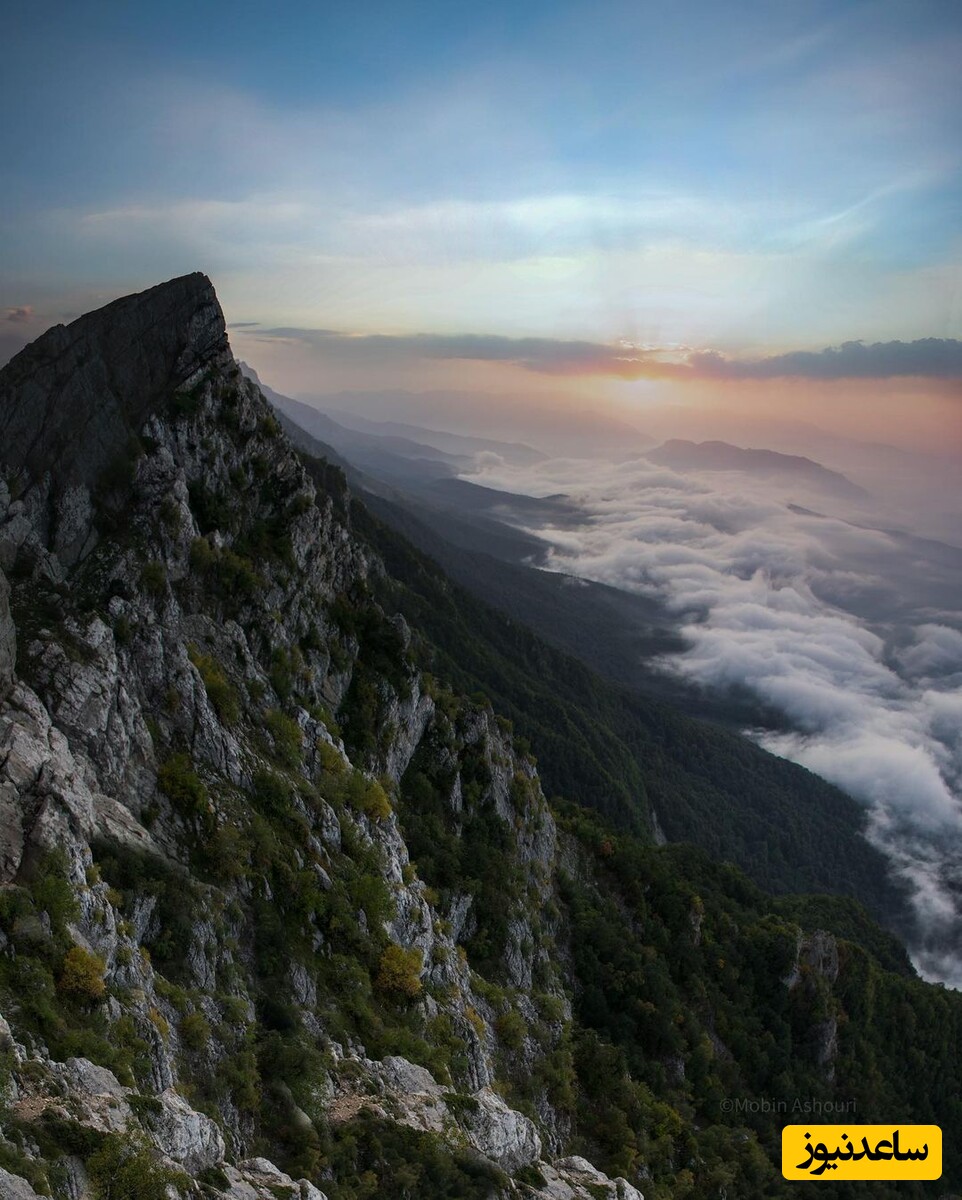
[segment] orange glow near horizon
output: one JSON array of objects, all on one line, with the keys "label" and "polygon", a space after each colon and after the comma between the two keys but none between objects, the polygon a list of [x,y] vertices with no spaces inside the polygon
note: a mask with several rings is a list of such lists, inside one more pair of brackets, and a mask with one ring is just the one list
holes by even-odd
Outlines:
[{"label": "orange glow near horizon", "polygon": [[[364,413],[366,396],[378,395],[379,413],[390,412],[392,395],[397,396],[395,419],[403,419],[406,400],[416,394],[439,427],[469,425],[494,437],[505,431],[511,411],[542,420],[578,413],[625,421],[647,433],[698,438],[700,413],[707,430],[725,420],[740,431],[725,440],[751,440],[753,424],[804,423],[859,441],[884,442],[926,453],[962,456],[962,391],[957,381],[915,378],[818,380],[795,378],[749,379],[714,379],[676,373],[671,377],[622,378],[609,372],[531,370],[513,361],[446,358],[377,356],[349,361],[334,357],[297,338],[273,338],[237,330],[231,332],[236,354],[250,363],[274,390],[334,408],[356,405]],[[675,413],[690,434],[671,432]]]},{"label": "orange glow near horizon", "polygon": [[612,389],[619,397],[619,404],[643,427],[646,412],[664,412],[671,407],[692,415],[703,412],[706,417],[725,417],[750,423],[774,420],[809,423],[854,440],[889,443],[922,452],[962,457],[962,393],[956,383],[908,378],[892,380],[843,380],[827,382],[784,380],[648,384],[639,396],[637,387],[625,385]]}]

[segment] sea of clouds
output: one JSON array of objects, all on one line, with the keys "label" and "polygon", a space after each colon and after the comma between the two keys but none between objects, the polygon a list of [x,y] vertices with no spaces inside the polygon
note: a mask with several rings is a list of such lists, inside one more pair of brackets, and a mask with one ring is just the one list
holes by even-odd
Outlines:
[{"label": "sea of clouds", "polygon": [[849,514],[822,515],[839,505],[799,484],[757,479],[739,472],[676,472],[640,459],[618,464],[558,458],[523,469],[486,457],[470,478],[484,485],[541,497],[562,494],[582,507],[583,522],[531,529],[550,543],[546,567],[659,597],[676,616],[687,648],[660,665],[712,690],[743,686],[784,718],[786,728],[748,730],[761,745],[816,772],[866,804],[868,835],[910,890],[916,926],[908,935],[914,962],[923,976],[962,988],[962,553],[853,522]]}]

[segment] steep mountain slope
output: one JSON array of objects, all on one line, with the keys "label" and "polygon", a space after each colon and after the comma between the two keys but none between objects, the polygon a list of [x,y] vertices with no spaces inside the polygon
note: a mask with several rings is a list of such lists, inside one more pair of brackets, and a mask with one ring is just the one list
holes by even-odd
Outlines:
[{"label": "steep mountain slope", "polygon": [[254,371],[246,364],[239,364],[245,377],[250,378],[279,412],[340,453],[347,455],[360,468],[417,477],[447,478],[455,474],[458,466],[469,462],[466,457],[444,452],[430,444],[419,442],[405,435],[370,433],[345,426],[311,406],[276,392],[262,382]]},{"label": "steep mountain slope", "polygon": [[[772,719],[747,698],[739,704],[729,697],[716,701],[641,673],[631,665],[644,653],[671,648],[671,633],[638,597],[537,571],[459,549],[435,532],[439,522],[427,513],[419,521],[408,497],[388,500],[363,473],[347,468],[364,497],[356,521],[389,566],[384,603],[400,609],[428,637],[424,664],[469,693],[484,692],[532,745],[549,793],[573,796],[604,813],[616,826],[637,831],[658,830],[671,840],[693,842],[719,858],[736,863],[767,891],[838,891],[864,902],[877,917],[897,926],[906,919],[902,895],[889,878],[884,857],[864,839],[865,811],[849,796],[809,772],[758,748],[730,728]],[[331,453],[304,431],[292,425],[291,436],[309,454]],[[712,717],[715,725],[687,719],[692,712]],[[624,685],[615,687],[585,665]]]},{"label": "steep mountain slope", "polygon": [[[581,514],[562,498],[537,499],[480,486],[455,476],[475,461],[478,449],[467,451],[466,447],[483,439],[452,439],[466,444],[465,453],[455,454],[393,434],[371,433],[341,424],[310,406],[281,394],[262,384],[252,369],[242,363],[243,372],[259,386],[295,443],[322,453],[350,465],[349,475],[368,493],[392,497],[405,496],[449,529],[457,528],[470,547],[495,548],[511,563],[544,556],[547,544],[515,527],[511,522],[565,521]],[[488,442],[516,460],[530,461],[530,455],[542,458],[528,448]]]},{"label": "steep mountain slope", "polygon": [[396,435],[412,438],[453,454],[465,454],[492,453],[519,465],[528,465],[545,460],[548,455],[522,442],[506,442],[494,439],[454,433],[395,421],[377,421],[362,417],[355,413],[334,409],[328,411],[332,417],[350,428],[382,435]]},{"label": "steep mountain slope", "polygon": [[[106,403],[126,418],[125,439],[92,461],[85,442],[58,440],[53,461],[7,454],[0,496],[0,1077],[0,1195],[152,1200],[156,1197],[543,1197],[553,1200],[788,1195],[774,1163],[779,1118],[729,1103],[737,1097],[856,1099],[860,1119],[938,1120],[947,1130],[947,1182],[958,1180],[960,998],[914,979],[899,948],[850,901],[767,898],[738,873],[687,847],[653,847],[569,800],[546,804],[534,762],[485,698],[466,699],[418,666],[430,636],[385,603],[395,585],[338,468],[296,454],[260,393],[232,365],[215,296],[206,278],[193,275],[91,315],[56,336],[73,346],[75,383],[55,372],[54,384],[84,418],[101,419],[95,379],[113,380]],[[132,309],[147,316],[136,337],[142,371],[157,384],[142,408],[126,390],[109,327]],[[0,413],[19,412],[50,358],[42,340],[0,372]],[[56,395],[33,392],[38,435],[58,415]],[[875,1196],[930,1193],[881,1186]]]}]

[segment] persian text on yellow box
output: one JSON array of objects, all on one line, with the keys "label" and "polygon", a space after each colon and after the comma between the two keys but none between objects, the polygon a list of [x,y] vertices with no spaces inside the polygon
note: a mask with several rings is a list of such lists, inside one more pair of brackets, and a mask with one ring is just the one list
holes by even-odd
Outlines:
[{"label": "persian text on yellow box", "polygon": [[936,1125],[893,1124],[883,1125],[838,1124],[834,1125],[789,1125],[782,1130],[782,1175],[789,1180],[936,1180],[942,1175],[942,1130]]}]

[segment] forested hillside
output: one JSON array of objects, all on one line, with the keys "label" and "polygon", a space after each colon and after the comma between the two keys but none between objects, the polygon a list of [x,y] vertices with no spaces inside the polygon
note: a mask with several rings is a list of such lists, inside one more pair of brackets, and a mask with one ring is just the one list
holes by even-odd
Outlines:
[{"label": "forested hillside", "polygon": [[[123,300],[46,334],[0,373],[0,1013],[0,1193],[21,1199],[160,1200],[164,1196],[321,1200],[533,1197],[537,1200],[698,1200],[789,1195],[776,1152],[786,1111],[764,1111],[760,1101],[850,1104],[859,1121],[936,1121],[946,1130],[946,1175],[939,1185],[873,1185],[872,1196],[944,1196],[960,1185],[962,997],[916,979],[900,947],[851,897],[769,895],[723,858],[743,843],[750,863],[762,859],[751,832],[792,820],[785,846],[815,827],[805,809],[814,805],[829,831],[845,818],[833,789],[722,732],[628,699],[446,580],[437,567],[366,512],[336,466],[297,453],[257,388],[238,373],[211,283],[197,274]],[[808,850],[791,867],[806,893],[849,876],[882,907],[885,890],[871,891],[871,859],[820,860]],[[704,847],[654,844],[649,823],[652,805],[663,823],[705,821]],[[864,1195],[849,1185],[822,1183],[829,1196]]]},{"label": "forested hillside", "polygon": [[532,745],[548,793],[575,798],[605,814],[617,827],[651,832],[653,815],[669,840],[694,842],[714,856],[735,863],[769,891],[837,891],[856,897],[880,917],[898,918],[901,906],[899,893],[889,880],[885,859],[861,837],[865,814],[854,800],[805,769],[778,758],[717,725],[688,718],[677,709],[612,684],[446,578],[436,564],[356,502],[354,521],[390,568],[383,585],[386,605],[398,607],[423,634],[424,663],[468,693],[482,691]]}]

